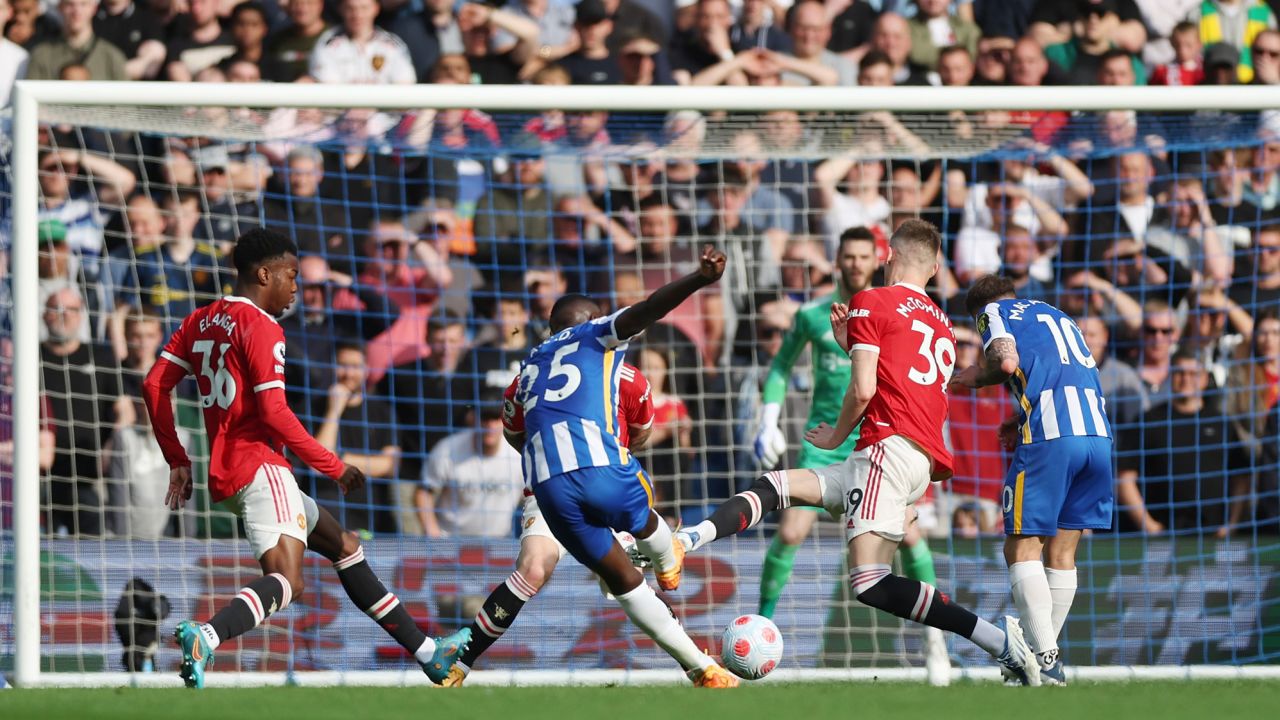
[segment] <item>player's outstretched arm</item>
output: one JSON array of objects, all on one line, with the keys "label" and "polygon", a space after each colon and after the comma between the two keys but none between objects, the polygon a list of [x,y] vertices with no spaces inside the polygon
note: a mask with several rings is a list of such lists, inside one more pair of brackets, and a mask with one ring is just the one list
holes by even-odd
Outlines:
[{"label": "player's outstretched arm", "polygon": [[982,363],[968,367],[953,376],[952,384],[973,388],[977,388],[1004,383],[1018,370],[1020,360],[1014,340],[1010,337],[996,337],[988,345]]},{"label": "player's outstretched arm", "polygon": [[703,247],[698,270],[659,288],[646,299],[626,309],[614,320],[614,331],[617,337],[623,339],[634,337],[661,319],[699,290],[716,282],[723,274],[726,262],[726,255],[708,244]]},{"label": "player's outstretched arm", "polygon": [[784,336],[781,347],[772,360],[762,393],[762,403],[757,431],[753,446],[754,455],[761,468],[767,470],[772,469],[787,451],[786,439],[779,425],[782,407],[790,380],[792,369],[801,352],[810,341],[811,335],[803,325],[803,314],[796,314],[791,326]]},{"label": "player's outstretched arm", "polygon": [[816,447],[823,449],[836,449],[846,440],[860,421],[868,406],[874,397],[878,386],[876,375],[879,357],[879,350],[856,349],[852,355],[852,369],[850,382],[843,401],[840,414],[835,427],[822,423],[806,432],[805,438]]},{"label": "player's outstretched arm", "polygon": [[152,430],[167,462],[171,468],[190,468],[191,462],[178,437],[172,399],[172,390],[190,372],[188,368],[163,356],[156,361],[143,382],[143,396],[149,417]]}]

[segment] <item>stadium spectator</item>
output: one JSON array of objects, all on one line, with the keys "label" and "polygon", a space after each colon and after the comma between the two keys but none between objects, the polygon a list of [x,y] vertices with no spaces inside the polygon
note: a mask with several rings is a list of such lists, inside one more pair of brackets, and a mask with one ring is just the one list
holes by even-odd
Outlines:
[{"label": "stadium spectator", "polygon": [[[732,160],[724,161],[736,167],[744,181],[747,200],[741,211],[744,219],[753,233],[762,234],[772,229],[791,234],[796,232],[797,222],[795,210],[789,199],[774,188],[761,182],[761,174],[766,166],[764,146],[759,132],[753,129],[737,131],[732,140]],[[711,207],[709,200],[705,197],[699,201],[699,224],[704,224],[710,219]]]},{"label": "stadium spectator", "polygon": [[[1210,211],[1217,224],[1223,240],[1229,249],[1246,248],[1252,245],[1253,228],[1260,215],[1260,210],[1244,199],[1244,189],[1253,155],[1252,148],[1224,148],[1211,150],[1207,154],[1206,186],[1209,196]],[[1235,275],[1238,280],[1253,271],[1252,264],[1241,261],[1233,263]]]},{"label": "stadium spectator", "polygon": [[[830,18],[831,37],[827,44],[828,49],[845,57],[855,63],[868,41],[878,12],[867,0],[851,0],[847,4],[843,3],[829,6],[828,14]],[[838,13],[831,17],[832,12]]]},{"label": "stadium spectator", "polygon": [[275,82],[294,82],[309,71],[311,55],[319,38],[329,27],[324,17],[324,0],[290,0],[287,6],[289,24],[271,34],[267,39],[261,64],[263,79]]},{"label": "stadium spectator", "polygon": [[[40,219],[57,219],[65,225],[67,242],[78,261],[77,269],[87,282],[97,282],[101,271],[100,262],[105,249],[105,208],[121,206],[137,182],[132,172],[118,163],[97,154],[70,150],[44,152],[39,159],[41,203],[38,213]],[[91,308],[93,312],[101,311],[101,306]]]},{"label": "stadium spectator", "polygon": [[821,239],[804,236],[795,236],[789,238],[782,253],[780,273],[781,279],[779,290],[783,296],[802,304],[813,298],[833,291],[832,264],[826,259],[825,245]]},{"label": "stadium spectator", "polygon": [[1052,303],[1055,295],[1053,288],[1032,275],[1031,270],[1039,261],[1041,257],[1040,249],[1029,230],[1015,224],[1010,224],[1004,228],[1000,246],[1001,256],[1000,273],[1013,280],[1017,298],[1027,300],[1035,300]]},{"label": "stadium spectator", "polygon": [[1254,76],[1251,83],[1261,85],[1271,85],[1280,84],[1280,32],[1271,29],[1258,33],[1250,47],[1250,54],[1253,64]]},{"label": "stadium spectator", "polygon": [[[164,343],[163,319],[152,311],[128,308],[122,331],[122,347],[115,352],[121,366],[122,397],[116,408],[116,420],[111,442],[111,454],[108,475],[108,505],[113,522],[112,529],[117,535],[153,539],[167,535],[172,514],[163,499],[170,470],[153,435],[141,393],[141,382],[155,362]],[[190,434],[179,428],[180,439],[187,443]]]},{"label": "stadium spectator", "polygon": [[869,45],[869,49],[881,51],[887,56],[892,64],[892,79],[894,85],[926,85],[930,84],[924,68],[913,62],[913,40],[911,30],[907,20],[895,13],[884,13],[876,20]]},{"label": "stadium spectator", "polygon": [[1175,533],[1205,533],[1226,524],[1231,498],[1248,485],[1249,453],[1236,438],[1229,419],[1204,397],[1210,379],[1201,361],[1192,354],[1180,352],[1170,361],[1171,398],[1147,411],[1140,428],[1131,431],[1118,460],[1117,500],[1121,507],[1121,528],[1141,527],[1149,533],[1167,531]]},{"label": "stadium spectator", "polygon": [[[414,12],[412,3],[403,3],[382,19],[382,25],[387,30],[403,40],[408,49],[419,82],[432,82],[431,72],[442,57],[450,55],[461,55],[463,51],[462,35],[454,12],[455,4],[454,0],[424,0],[420,12]],[[469,72],[466,82],[470,82]]]},{"label": "stadium spectator", "polygon": [[555,201],[551,222],[552,232],[552,260],[566,272],[572,285],[583,291],[589,290],[594,274],[591,269],[611,262],[617,256],[634,252],[636,245],[635,236],[620,223],[594,206],[588,196],[565,196]]},{"label": "stadium spectator", "polygon": [[[1146,84],[1146,73],[1141,61],[1126,50],[1117,48],[1111,39],[1114,22],[1114,13],[1109,0],[1090,3],[1086,0],[1082,5],[1083,21],[1077,23],[1070,39],[1066,41],[1044,46],[1046,57],[1065,74],[1064,80],[1069,84],[1076,85],[1109,84]],[[1132,77],[1128,82],[1102,82],[1103,78],[1128,78],[1131,73]],[[1119,65],[1129,64],[1128,73]],[[1084,4],[1088,5],[1087,10],[1083,10]]]},{"label": "stadium spectator", "polygon": [[652,480],[654,495],[654,508],[671,523],[679,519],[681,505],[693,499],[684,485],[693,456],[693,424],[685,401],[670,391],[670,370],[673,359],[656,346],[648,345],[639,354],[639,370],[649,380],[654,416],[650,437],[640,457]]},{"label": "stadium spectator", "polygon": [[[953,250],[957,279],[966,285],[978,277],[997,270],[999,262],[1000,234],[1009,232],[1009,228],[1016,225],[1026,230],[1042,248],[1054,248],[1067,235],[1068,225],[1059,212],[1038,193],[1023,184],[1005,183],[975,186],[971,191],[961,229],[956,237]],[[1050,278],[1048,257],[1041,257],[1039,266],[1031,267],[1031,273],[1045,280]]]},{"label": "stadium spectator", "polygon": [[462,358],[456,370],[463,395],[454,399],[468,406],[476,406],[484,396],[505,390],[519,370],[520,363],[538,342],[530,325],[530,314],[522,295],[502,293],[490,303],[479,302],[482,306],[488,304],[484,325],[477,333],[471,348]]},{"label": "stadium spectator", "polygon": [[[793,45],[792,54],[797,59],[808,63],[821,65],[836,70],[836,84],[843,86],[857,85],[857,69],[853,61],[827,49],[832,36],[832,25],[824,5],[816,0],[800,0],[791,8],[787,18],[787,28]],[[785,84],[811,84],[809,78],[794,72],[785,72],[781,78]]]},{"label": "stadium spectator", "polygon": [[673,84],[674,80],[670,76],[669,62],[662,62],[664,69],[659,71],[659,62],[662,58],[662,48],[657,41],[647,35],[631,34],[619,49],[618,62],[621,73],[622,84],[644,86]]},{"label": "stadium spectator", "polygon": [[416,490],[415,503],[421,524],[427,537],[509,537],[512,533],[514,513],[523,500],[524,480],[520,454],[503,440],[501,402],[492,399],[468,413],[468,424],[474,427],[446,437],[434,446],[422,474],[422,485]]},{"label": "stadium spectator", "polygon": [[93,28],[95,35],[117,47],[126,58],[126,74],[130,80],[147,80],[156,78],[163,68],[166,52],[164,43],[165,28],[161,20],[148,5],[129,0],[102,0],[93,21]]},{"label": "stadium spectator", "polygon": [[53,13],[46,13],[40,0],[10,0],[11,16],[4,28],[5,38],[29,51],[36,45],[45,40],[55,39],[60,36],[61,26]]},{"label": "stadium spectator", "polygon": [[350,241],[346,210],[336,199],[324,199],[319,192],[324,179],[324,157],[315,147],[302,145],[290,150],[284,165],[283,179],[285,186],[279,194],[268,195],[263,202],[264,226],[284,232],[295,239],[301,254],[326,254],[331,266],[350,276],[356,273],[354,247]]},{"label": "stadium spectator", "polygon": [[[1131,237],[1142,243],[1157,205],[1152,189],[1155,173],[1151,158],[1145,151],[1130,151],[1114,158],[1114,184],[1116,196],[1115,204],[1095,201],[1094,207],[1078,214],[1078,237],[1084,239],[1083,257],[1096,262],[1111,250],[1116,238]],[[1069,258],[1076,259],[1077,255],[1067,252]]]},{"label": "stadium spectator", "polygon": [[664,48],[671,44],[670,33],[665,23],[651,10],[643,4],[634,0],[604,0],[605,11],[614,21],[615,31],[609,38],[610,52],[617,53],[624,41],[627,33],[619,29],[634,30],[654,39]]},{"label": "stadium spectator", "polygon": [[1236,361],[1231,365],[1227,387],[1226,412],[1234,425],[1237,437],[1245,444],[1256,463],[1263,460],[1261,453],[1266,424],[1280,397],[1280,317],[1273,313],[1263,314],[1254,324],[1252,336],[1237,346],[1235,354]]},{"label": "stadium spectator", "polygon": [[796,84],[822,86],[836,85],[838,77],[835,70],[824,65],[800,59],[768,49],[749,49],[738,53],[730,59],[711,66],[693,76],[690,84],[697,85],[744,84],[751,85],[769,85]]},{"label": "stadium spectator", "polygon": [[[507,0],[504,10],[532,21],[538,25],[538,45],[534,68],[543,63],[554,63],[577,50],[581,44],[581,39],[575,31],[575,10],[574,6],[549,0]],[[502,46],[515,41],[514,36],[507,37],[508,33],[499,31],[497,45]],[[612,13],[606,14],[612,19]]]},{"label": "stadium spectator", "polygon": [[696,233],[699,238],[712,238],[714,242],[723,242],[738,284],[730,286],[740,302],[748,297],[755,288],[776,285],[780,278],[778,264],[787,235],[785,231],[772,227],[760,233],[754,230],[744,212],[752,192],[750,180],[737,165],[727,164],[719,168],[718,178],[711,190],[705,197],[711,211]]},{"label": "stadium spectator", "polygon": [[1253,173],[1247,176],[1243,191],[1244,200],[1264,211],[1272,211],[1280,201],[1280,132],[1265,126],[1260,132],[1261,145],[1255,148],[1253,156]]},{"label": "stadium spectator", "polygon": [[774,11],[768,0],[743,0],[738,20],[730,30],[731,45],[736,54],[749,49],[765,49],[784,54],[791,53],[793,45],[792,40],[780,26],[779,18],[769,16]]},{"label": "stadium spectator", "polygon": [[963,47],[954,45],[942,48],[939,54],[937,64],[937,71],[941,85],[949,87],[961,87],[970,85],[974,78],[976,70],[971,52]]},{"label": "stadium spectator", "polygon": [[175,18],[169,26],[169,37],[166,56],[166,76],[173,81],[192,81],[200,71],[214,66],[235,53],[236,49],[234,37],[229,30],[224,29],[218,16],[218,0],[188,0],[187,6],[188,12]]},{"label": "stadium spectator", "polygon": [[1147,40],[1147,32],[1140,12],[1134,0],[1081,0],[1074,2],[1067,0],[1038,0],[1032,12],[1028,34],[1044,47],[1070,42],[1073,36],[1073,29],[1094,20],[1101,21],[1102,39],[1131,53],[1141,53]]},{"label": "stadium spectator", "polygon": [[198,147],[189,147],[185,153],[199,179],[201,210],[201,220],[196,227],[195,234],[198,239],[210,242],[226,254],[238,236],[259,224],[260,212],[257,198],[270,173],[270,168],[257,156],[232,161],[227,145],[210,144]]},{"label": "stadium spectator", "polygon": [[[112,249],[104,259],[103,271],[100,275],[107,311],[120,310],[119,295],[125,287],[137,288],[138,271],[134,264],[165,244],[165,221],[157,204],[149,196],[139,193],[129,198],[124,214],[127,242]],[[124,353],[122,316],[113,313],[113,324],[108,328],[112,345],[117,350],[117,359],[123,359]]]},{"label": "stadium spectator", "polygon": [[334,382],[328,389],[326,410],[321,421],[315,424],[315,438],[322,446],[338,455],[344,463],[359,467],[370,481],[356,493],[346,492],[325,478],[317,477],[311,489],[315,500],[329,509],[345,528],[364,529],[379,533],[394,533],[397,528],[392,510],[395,500],[391,480],[395,477],[400,450],[394,438],[391,407],[384,399],[367,394],[367,365],[363,346],[357,342],[343,341],[334,346]]},{"label": "stadium spectator", "polygon": [[574,21],[574,29],[580,40],[578,49],[562,58],[558,63],[569,73],[572,84],[581,85],[622,84],[622,73],[618,56],[611,53],[606,41],[614,29],[613,21],[606,13],[602,0],[582,0],[576,7],[576,17]]},{"label": "stadium spectator", "polygon": [[94,31],[94,16],[98,8],[98,0],[59,0],[58,11],[62,18],[62,28],[59,37],[41,40],[31,48],[26,77],[33,80],[56,80],[65,66],[75,64],[85,66],[93,80],[106,81],[121,81],[130,79],[126,67],[127,60],[122,52],[108,41],[97,36]]},{"label": "stadium spectator", "polygon": [[1250,281],[1233,284],[1229,292],[1232,300],[1257,318],[1264,313],[1280,309],[1280,225],[1273,220],[1269,220],[1257,230],[1254,242],[1252,256],[1253,275]]},{"label": "stadium spectator", "polygon": [[672,49],[672,63],[674,79],[680,84],[690,84],[694,76],[715,64],[731,60],[734,55],[730,34],[734,21],[728,0],[697,0],[695,27],[686,35],[675,40]]},{"label": "stadium spectator", "polygon": [[383,333],[397,317],[399,309],[385,293],[372,286],[355,283],[350,275],[333,270],[322,255],[305,255],[299,260],[298,297],[294,309],[279,321],[286,337],[286,355],[289,359],[285,371],[291,406],[304,421],[322,418],[324,411],[324,395],[336,380],[332,360],[339,344],[364,344]]},{"label": "stadium spectator", "polygon": [[975,85],[994,86],[1004,85],[1008,83],[1009,65],[1012,52],[1015,45],[1015,38],[1006,36],[984,36],[978,40],[978,49],[975,59]]},{"label": "stadium spectator", "polygon": [[1185,21],[1174,27],[1169,38],[1173,52],[1173,61],[1157,65],[1153,68],[1150,79],[1151,85],[1189,86],[1201,84],[1205,75],[1205,62],[1198,25]]},{"label": "stadium spectator", "polygon": [[1254,76],[1252,57],[1249,51],[1255,39],[1264,31],[1277,29],[1276,16],[1271,7],[1263,0],[1206,0],[1188,14],[1188,19],[1198,23],[1201,41],[1206,48],[1216,44],[1226,44],[1237,51],[1237,77],[1240,83],[1250,83]]},{"label": "stadium spectator", "polygon": [[101,488],[106,460],[105,450],[115,417],[115,408],[120,392],[118,368],[110,349],[80,341],[78,334],[85,305],[77,290],[68,286],[52,294],[44,306],[43,319],[48,337],[41,345],[42,386],[51,408],[51,424],[56,436],[55,458],[49,476],[47,514],[44,519],[45,532],[59,535],[100,536],[106,531]]},{"label": "stadium spectator", "polygon": [[1172,392],[1170,382],[1170,360],[1180,339],[1181,331],[1177,315],[1167,302],[1159,299],[1149,299],[1143,305],[1143,320],[1136,367],[1145,386],[1149,406],[1155,406],[1168,401]]},{"label": "stadium spectator", "polygon": [[[973,507],[977,529],[981,533],[1000,532],[998,523],[1001,516],[1001,492],[1007,463],[1000,439],[1000,427],[1008,419],[1014,417],[1014,406],[1004,385],[995,385],[977,389],[955,387],[948,392],[948,439],[956,460],[955,473],[945,486],[945,492],[939,497],[941,521],[952,517],[963,507]],[[967,367],[978,362],[981,351],[981,338],[971,326],[955,325],[957,367]]]},{"label": "stadium spectator", "polygon": [[949,47],[963,47],[971,56],[977,52],[977,43],[982,34],[981,29],[971,20],[949,12],[953,6],[952,0],[917,0],[917,13],[908,22],[911,52],[909,57],[912,65],[931,71],[937,71],[940,51]]},{"label": "stadium spectator", "polygon": [[1231,313],[1229,297],[1214,284],[1205,283],[1197,286],[1187,297],[1187,312],[1178,347],[1179,352],[1196,356],[1209,374],[1211,394],[1210,401],[1221,410],[1225,408],[1222,402],[1221,391],[1226,385],[1230,367],[1236,364],[1233,359],[1254,328],[1254,319],[1241,309]]},{"label": "stadium spectator", "polygon": [[[29,60],[29,55],[26,50],[6,37],[0,35],[0,109],[9,106],[11,90],[15,82],[26,77]],[[6,28],[12,15],[12,6],[9,0],[0,0],[0,29]]]},{"label": "stadium spectator", "polygon": [[522,16],[484,4],[465,3],[458,12],[458,26],[462,34],[463,52],[469,61],[473,75],[481,84],[515,84],[522,77],[532,74],[532,68],[525,70],[538,51],[538,28],[536,23]]},{"label": "stadium spectator", "polygon": [[1111,330],[1107,323],[1097,314],[1077,316],[1073,319],[1080,329],[1088,351],[1097,364],[1103,397],[1107,398],[1104,409],[1117,433],[1134,428],[1149,407],[1145,386],[1133,366],[1113,355],[1109,346]]},{"label": "stadium spectator", "polygon": [[[449,312],[434,316],[427,328],[428,355],[417,357],[393,367],[377,382],[375,395],[390,399],[395,418],[396,443],[402,450],[400,477],[413,480],[400,486],[399,503],[400,507],[412,507],[412,488],[421,476],[427,452],[446,436],[464,427],[465,397],[469,396],[457,369],[467,349],[466,326],[464,318]],[[411,526],[401,514],[401,530]]]},{"label": "stadium spectator", "polygon": [[[56,219],[46,219],[39,223],[37,233],[39,245],[38,264],[39,300],[42,306],[53,296],[65,288],[74,288],[83,297],[90,297],[92,302],[88,303],[88,311],[80,313],[77,317],[81,324],[77,329],[77,337],[86,343],[93,338],[105,302],[100,293],[101,288],[98,284],[88,281],[80,270],[80,261],[69,248],[67,241],[67,230],[64,224]],[[42,331],[41,339],[45,339]]]},{"label": "stadium spectator", "polygon": [[1173,184],[1170,203],[1154,211],[1144,237],[1145,244],[1166,254],[1183,265],[1192,268],[1203,281],[1218,287],[1227,287],[1232,280],[1231,256],[1217,230],[1217,225],[1206,199],[1201,181],[1195,177],[1179,177]]},{"label": "stadium spectator", "polygon": [[230,82],[237,82],[231,71],[238,62],[250,63],[259,74],[260,79],[261,67],[265,59],[265,43],[268,33],[269,25],[265,7],[257,0],[245,0],[233,8],[230,17],[230,30],[235,46],[235,52],[220,62],[218,66],[226,72]]},{"label": "stadium spectator", "polygon": [[[870,148],[868,154],[860,158],[839,157],[826,160],[815,168],[813,178],[819,189],[822,207],[826,209],[825,222],[827,230],[827,242],[828,256],[832,256],[839,243],[839,236],[849,227],[864,226],[870,228],[887,242],[887,224],[891,209],[882,189],[885,172],[884,162],[876,157],[875,148]],[[877,240],[877,245],[884,244]]]},{"label": "stadium spectator", "polygon": [[545,175],[546,162],[543,156],[522,149],[521,141],[517,138],[515,151],[510,158],[510,175],[498,178],[476,205],[474,230],[477,245],[475,260],[482,272],[494,280],[502,268],[515,269],[524,264],[539,265],[550,261],[552,199]]},{"label": "stadium spectator", "polygon": [[325,31],[318,37],[311,53],[308,74],[323,83],[398,84],[414,84],[417,77],[408,49],[399,37],[374,25],[380,8],[377,0],[341,0],[341,24]]}]

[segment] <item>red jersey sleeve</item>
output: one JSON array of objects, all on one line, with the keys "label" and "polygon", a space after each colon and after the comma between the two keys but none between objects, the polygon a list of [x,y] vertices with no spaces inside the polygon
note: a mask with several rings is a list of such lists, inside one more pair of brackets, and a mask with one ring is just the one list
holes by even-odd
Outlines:
[{"label": "red jersey sleeve", "polygon": [[504,429],[511,433],[521,433],[525,431],[523,408],[514,401],[519,382],[519,376],[516,376],[503,394],[504,400],[502,421]]},{"label": "red jersey sleeve", "polygon": [[653,406],[651,385],[645,376],[634,366],[626,364],[622,375],[623,379],[620,390],[620,415],[629,427],[638,430],[645,430],[652,426],[655,416],[655,411]]},{"label": "red jersey sleeve", "polygon": [[889,314],[892,310],[883,305],[872,292],[864,291],[854,296],[850,302],[847,330],[847,336],[850,355],[857,350],[865,350],[879,353],[881,342],[890,319]]},{"label": "red jersey sleeve", "polygon": [[246,328],[242,348],[247,388],[255,395],[262,421],[280,441],[311,467],[333,479],[341,477],[345,466],[341,459],[318,442],[307,432],[288,405],[285,393],[284,372],[286,346],[283,331],[278,324],[265,319]]},{"label": "red jersey sleeve", "polygon": [[143,396],[153,433],[170,468],[190,467],[192,463],[178,437],[171,393],[174,387],[192,371],[185,339],[190,320],[183,322],[162,351],[160,357],[148,373],[143,384]]}]

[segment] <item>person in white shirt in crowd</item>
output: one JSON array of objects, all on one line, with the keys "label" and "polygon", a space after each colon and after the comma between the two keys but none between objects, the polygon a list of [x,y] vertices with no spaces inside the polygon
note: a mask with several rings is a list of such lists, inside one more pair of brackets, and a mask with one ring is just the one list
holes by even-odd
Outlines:
[{"label": "person in white shirt in crowd", "polygon": [[[0,109],[9,105],[12,87],[16,81],[25,78],[29,59],[27,51],[15,43],[0,35]],[[0,0],[0,28],[6,27],[12,16],[12,9],[9,0]]]},{"label": "person in white shirt in crowd", "polygon": [[407,46],[399,37],[375,26],[380,7],[377,0],[343,0],[341,4],[341,24],[324,32],[317,41],[311,56],[309,74],[321,83],[390,84],[414,84],[417,77]]},{"label": "person in white shirt in crowd", "polygon": [[420,522],[427,537],[461,536],[470,537],[510,537],[513,531],[513,516],[523,500],[524,485],[520,454],[503,440],[502,403],[496,396],[483,400],[479,408],[469,412],[475,428],[452,434],[439,441],[432,450],[423,471],[422,484],[416,491],[415,502]]}]

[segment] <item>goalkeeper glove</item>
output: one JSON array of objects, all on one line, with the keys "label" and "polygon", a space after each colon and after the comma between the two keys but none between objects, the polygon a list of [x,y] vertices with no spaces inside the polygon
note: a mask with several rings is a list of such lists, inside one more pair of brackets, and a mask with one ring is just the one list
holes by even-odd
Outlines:
[{"label": "goalkeeper glove", "polygon": [[754,455],[763,470],[770,470],[781,460],[787,449],[786,439],[778,425],[781,408],[780,403],[766,403],[762,409],[759,430],[754,443]]}]

